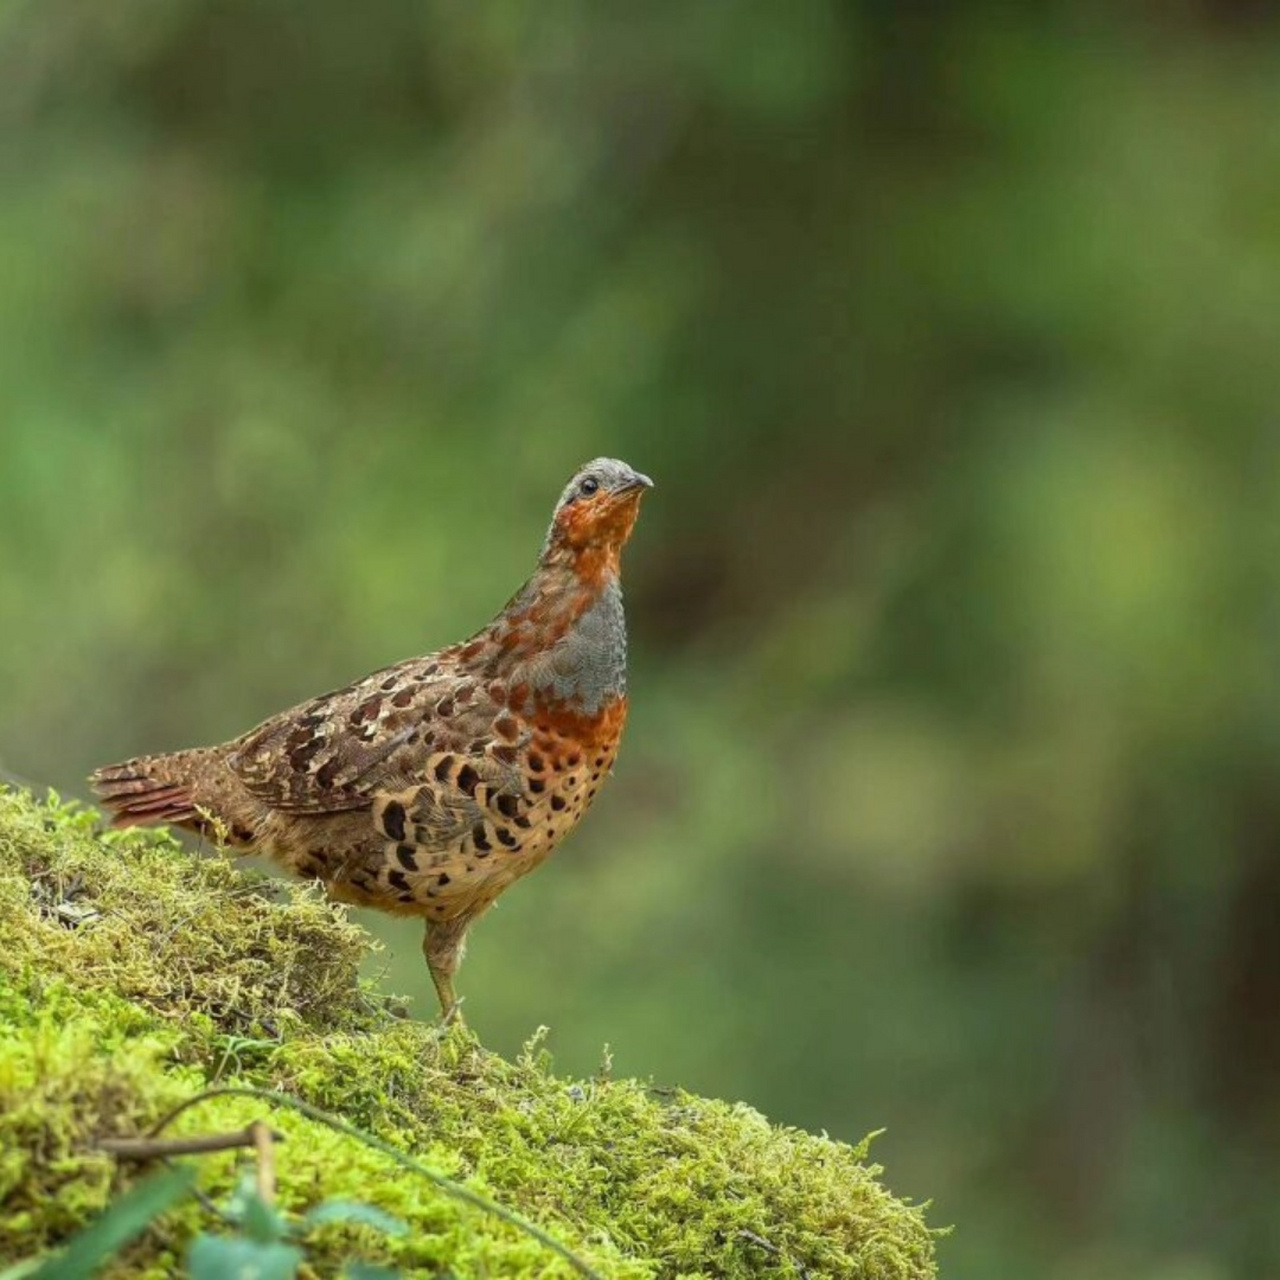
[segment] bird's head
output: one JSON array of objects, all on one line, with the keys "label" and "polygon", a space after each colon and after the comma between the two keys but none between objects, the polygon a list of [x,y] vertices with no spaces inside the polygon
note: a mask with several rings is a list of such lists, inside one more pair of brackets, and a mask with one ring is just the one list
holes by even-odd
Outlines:
[{"label": "bird's head", "polygon": [[649,478],[617,459],[599,458],[578,469],[565,488],[555,509],[544,549],[543,559],[567,557],[578,562],[583,570],[616,568],[618,554],[630,535],[636,520],[642,495],[654,484]]}]

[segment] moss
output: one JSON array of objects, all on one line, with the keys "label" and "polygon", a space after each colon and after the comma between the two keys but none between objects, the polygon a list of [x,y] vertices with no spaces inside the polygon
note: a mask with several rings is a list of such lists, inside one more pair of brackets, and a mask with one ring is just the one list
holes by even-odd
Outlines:
[{"label": "moss", "polygon": [[[356,978],[366,936],[317,893],[242,873],[222,859],[194,857],[162,833],[102,834],[93,813],[0,790],[0,1262],[46,1252],[94,1217],[135,1176],[97,1150],[103,1136],[136,1134],[212,1082],[283,1090],[340,1116],[532,1220],[608,1278],[844,1276],[900,1280],[934,1275],[933,1238],[918,1209],[889,1195],[864,1150],[769,1124],[749,1108],[624,1081],[566,1081],[555,1076],[536,1044],[514,1063],[488,1053],[463,1029],[439,1039],[428,1026],[396,1019]],[[386,1157],[303,1115],[268,1107],[261,1099],[211,1097],[183,1114],[165,1133],[215,1133],[266,1115],[286,1140],[279,1154],[280,1204],[298,1212],[332,1197],[373,1203],[407,1222],[408,1235],[390,1240],[359,1226],[328,1226],[310,1242],[315,1275],[335,1275],[341,1258],[356,1255],[425,1275],[568,1276],[572,1268],[525,1232],[395,1168]],[[191,1235],[209,1221],[195,1200],[169,1214],[114,1266],[113,1276],[172,1276]],[[231,1191],[243,1155],[203,1157],[202,1186],[216,1198]]]}]

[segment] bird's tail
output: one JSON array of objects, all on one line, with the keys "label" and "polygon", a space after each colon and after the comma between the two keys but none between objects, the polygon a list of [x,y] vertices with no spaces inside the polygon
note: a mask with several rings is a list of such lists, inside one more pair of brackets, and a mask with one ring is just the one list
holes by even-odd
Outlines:
[{"label": "bird's tail", "polygon": [[184,824],[199,819],[193,787],[208,754],[204,748],[171,753],[141,757],[99,769],[90,776],[90,783],[95,793],[112,815],[113,826],[124,827],[161,823]]}]

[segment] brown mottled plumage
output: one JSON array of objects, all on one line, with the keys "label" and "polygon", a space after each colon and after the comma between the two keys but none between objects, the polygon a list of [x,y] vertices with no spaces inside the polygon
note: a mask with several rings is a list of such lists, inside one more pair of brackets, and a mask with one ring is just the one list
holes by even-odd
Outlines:
[{"label": "brown mottled plumage", "polygon": [[466,929],[508,885],[540,864],[582,817],[612,766],[626,716],[625,639],[619,559],[650,481],[620,461],[598,458],[574,475],[559,501],[535,574],[490,624],[466,642],[394,666],[281,713],[227,744],[139,758],[98,770],[90,781],[119,826],[164,822],[203,832],[216,818],[234,847],[267,853],[296,874],[324,881],[334,899],[426,918],[424,950],[446,1019],[457,1009],[453,983]]}]

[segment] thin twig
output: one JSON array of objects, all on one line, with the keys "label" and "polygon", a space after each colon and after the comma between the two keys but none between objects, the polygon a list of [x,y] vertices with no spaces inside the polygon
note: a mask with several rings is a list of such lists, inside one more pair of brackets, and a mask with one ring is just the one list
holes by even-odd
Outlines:
[{"label": "thin twig", "polygon": [[738,1234],[739,1238],[743,1239],[790,1263],[795,1266],[800,1280],[809,1280],[809,1273],[805,1267],[788,1254],[784,1250],[767,1239],[747,1229],[739,1229]]},{"label": "thin twig", "polygon": [[746,1240],[771,1253],[777,1255],[781,1253],[781,1249],[770,1241],[747,1229],[740,1229],[738,1233],[739,1238]]},{"label": "thin twig", "polygon": [[258,1159],[256,1175],[258,1193],[263,1202],[269,1206],[274,1205],[276,1189],[276,1173],[272,1131],[262,1120],[252,1122],[247,1130],[252,1136]]},{"label": "thin twig", "polygon": [[257,1146],[259,1141],[257,1132],[261,1127],[267,1134],[268,1140],[283,1141],[283,1136],[266,1129],[260,1120],[242,1130],[230,1133],[170,1139],[152,1137],[140,1138],[119,1137],[102,1139],[99,1144],[101,1149],[123,1160],[141,1161],[157,1158],[208,1153]]}]

